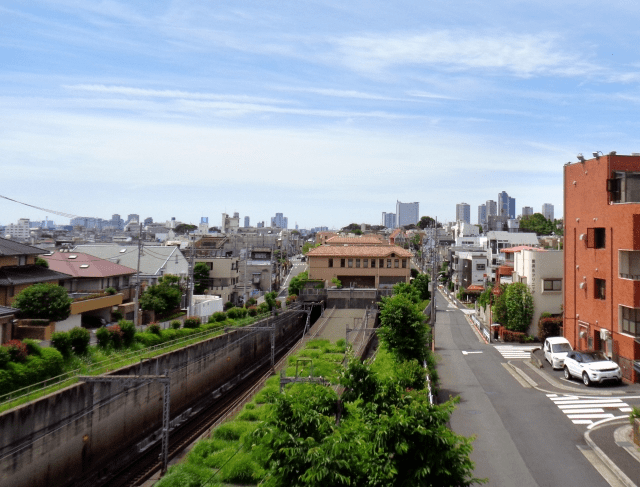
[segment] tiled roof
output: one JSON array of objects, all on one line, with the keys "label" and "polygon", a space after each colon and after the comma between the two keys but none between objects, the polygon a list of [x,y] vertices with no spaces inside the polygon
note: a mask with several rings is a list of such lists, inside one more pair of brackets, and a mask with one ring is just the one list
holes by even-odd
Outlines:
[{"label": "tiled roof", "polygon": [[0,306],[0,316],[9,316],[14,314],[18,312],[20,310],[13,308],[4,306]]},{"label": "tiled roof", "polygon": [[480,292],[484,291],[484,288],[482,286],[476,285],[471,285],[465,289],[468,292],[473,292],[480,291]]},{"label": "tiled roof", "polygon": [[395,229],[391,234],[389,238],[392,239],[398,236],[402,231],[401,229]]},{"label": "tiled roof", "polygon": [[335,236],[326,240],[326,244],[331,245],[342,245],[346,244],[353,245],[378,245],[385,244],[385,242],[376,236],[347,237]]},{"label": "tiled roof", "polygon": [[34,247],[9,240],[8,239],[0,238],[0,256],[8,256],[31,255],[37,255],[47,253],[44,250]]},{"label": "tiled roof", "polygon": [[307,254],[308,257],[388,257],[393,253],[396,257],[409,258],[412,256],[410,251],[394,246],[387,245],[369,246],[356,245],[350,246],[324,245],[311,250]]},{"label": "tiled roof", "polygon": [[76,252],[61,252],[57,251],[50,255],[46,255],[42,257],[49,262],[49,269],[59,272],[78,278],[101,278],[124,275],[131,275],[136,273],[136,270],[107,260],[84,253]]},{"label": "tiled roof", "polygon": [[522,250],[530,250],[543,251],[547,251],[544,249],[523,245],[519,246],[501,249],[501,252],[506,253],[513,253],[518,252]]},{"label": "tiled roof", "polygon": [[22,266],[9,266],[0,268],[0,286],[10,286],[22,284],[32,284],[51,281],[69,279],[68,275],[53,271],[44,267],[36,265],[24,265]]}]

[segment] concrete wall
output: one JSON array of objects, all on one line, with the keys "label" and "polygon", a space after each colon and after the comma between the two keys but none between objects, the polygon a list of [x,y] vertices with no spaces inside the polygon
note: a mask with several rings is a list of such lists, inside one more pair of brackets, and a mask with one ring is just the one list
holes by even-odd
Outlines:
[{"label": "concrete wall", "polygon": [[[161,426],[162,390],[159,384],[131,385],[127,389],[118,383],[91,384],[80,383],[0,414],[0,485],[23,487],[65,486],[91,477],[97,470],[114,464],[124,457],[123,452],[135,450],[135,445],[155,432]],[[169,370],[171,379],[171,417],[178,415],[195,402],[269,358],[270,354],[269,331],[249,332],[233,332],[112,372],[118,375],[154,375]],[[284,314],[285,322],[277,327],[277,347],[288,340],[296,340],[303,327],[305,316],[301,313]]]},{"label": "concrete wall", "polygon": [[66,332],[70,330],[75,327],[81,327],[81,314],[71,315],[65,320],[56,323],[55,328],[55,332]]}]

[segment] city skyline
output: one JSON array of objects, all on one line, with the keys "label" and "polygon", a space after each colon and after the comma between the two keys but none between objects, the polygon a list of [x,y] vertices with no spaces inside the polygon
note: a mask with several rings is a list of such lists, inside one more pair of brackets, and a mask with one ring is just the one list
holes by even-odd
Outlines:
[{"label": "city skyline", "polygon": [[[3,24],[13,26],[0,32],[3,65],[0,132],[0,160],[4,195],[37,206],[80,216],[107,218],[112,213],[150,215],[161,221],[172,216],[191,222],[229,210],[254,215],[257,222],[283,210],[302,227],[379,221],[380,212],[390,210],[381,201],[421,201],[421,213],[449,222],[455,218],[452,194],[464,187],[466,201],[478,202],[505,189],[536,209],[550,201],[562,215],[562,166],[580,153],[605,152],[634,153],[640,146],[635,115],[640,77],[635,46],[637,13],[625,3],[549,4],[456,4],[324,2],[301,8],[296,3],[204,4],[193,2],[103,2],[43,1],[34,5],[8,0],[0,11]],[[38,220],[53,216],[0,199],[0,221],[5,224],[23,217]],[[616,30],[596,28],[604,24],[617,26]]]}]

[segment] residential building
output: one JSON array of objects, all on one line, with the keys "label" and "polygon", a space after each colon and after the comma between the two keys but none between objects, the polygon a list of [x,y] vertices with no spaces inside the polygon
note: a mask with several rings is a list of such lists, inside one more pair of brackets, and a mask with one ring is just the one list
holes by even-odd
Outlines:
[{"label": "residential building", "polygon": [[547,220],[554,221],[554,205],[549,203],[546,203],[542,205],[542,213],[543,215]]},{"label": "residential building", "polygon": [[220,231],[225,234],[230,233],[237,233],[239,226],[239,216],[230,217],[227,213],[222,213],[222,221]]},{"label": "residential building", "polygon": [[10,307],[0,306],[0,345],[1,345],[12,339],[12,329],[13,321],[15,317],[19,310]]},{"label": "residential building", "polygon": [[324,244],[330,239],[339,235],[335,232],[323,231],[321,231],[316,233],[315,238],[315,243],[318,244]]},{"label": "residential building", "polygon": [[387,228],[395,228],[396,224],[396,215],[397,214],[393,213],[382,212],[382,223],[381,221],[382,226],[386,227]]},{"label": "residential building", "polygon": [[533,215],[533,208],[528,206],[526,206],[522,208],[522,217],[525,217]]},{"label": "residential building", "polygon": [[288,218],[283,216],[283,213],[276,213],[275,217],[271,217],[271,228],[275,227],[285,229],[289,228],[288,227]]},{"label": "residential building", "polygon": [[486,251],[482,249],[456,249],[452,252],[451,259],[451,278],[457,292],[463,286],[466,290],[471,286],[484,286],[487,280],[489,269],[487,255]]},{"label": "residential building", "polygon": [[480,233],[479,229],[477,225],[458,220],[451,228],[454,238],[465,236],[476,236]]},{"label": "residential building", "polygon": [[[486,233],[486,249],[489,251],[488,256],[491,272],[490,277],[493,282],[499,280],[497,271],[501,266],[505,265],[505,255],[501,250],[514,247],[525,246],[535,248],[539,247],[539,242],[535,233],[512,233],[505,231],[490,231]],[[511,276],[511,271],[507,274]]]},{"label": "residential building", "polygon": [[497,209],[498,207],[496,202],[492,200],[487,200],[485,205],[486,207],[487,220],[489,218],[488,217],[493,215],[497,215],[498,213]]},{"label": "residential building", "polygon": [[396,209],[396,227],[401,227],[406,225],[417,224],[419,220],[419,202],[403,203],[397,200]]},{"label": "residential building", "polygon": [[[209,270],[208,280],[203,283],[207,295],[219,296],[223,303],[230,301],[236,304],[242,293],[237,291],[237,285],[241,280],[241,275],[239,269],[239,257],[232,257],[220,256],[215,249],[207,247],[207,239],[201,239],[195,243],[196,252],[194,257],[195,263],[204,263],[208,266]],[[190,250],[187,250],[187,256],[190,257]]]},{"label": "residential building", "polygon": [[30,234],[30,220],[26,218],[20,218],[16,224],[8,224],[5,228],[5,235],[14,240],[25,241],[29,240]]},{"label": "residential building", "polygon": [[409,282],[410,276],[410,260],[412,255],[410,251],[395,246],[329,245],[324,245],[309,251],[307,255],[309,266],[309,278],[321,280],[330,285],[331,279],[338,278],[344,288],[389,288],[399,282]]},{"label": "residential building", "polygon": [[624,379],[640,382],[640,277],[640,156],[617,155],[613,152],[608,155],[564,166],[564,309],[564,335],[577,350],[596,349],[602,351],[620,365]]},{"label": "residential building", "polygon": [[245,216],[244,219],[244,226],[245,228],[249,228],[250,226],[250,218],[249,216]]},{"label": "residential building", "polygon": [[484,231],[486,226],[487,218],[487,208],[486,204],[482,204],[478,206],[478,221],[477,219],[478,224],[482,226]]},{"label": "residential building", "polygon": [[543,249],[520,248],[519,247],[503,249],[503,253],[513,255],[513,274],[512,281],[526,284],[532,293],[533,301],[533,316],[527,334],[537,336],[539,319],[542,313],[547,313],[558,316],[562,314],[563,264],[563,251],[559,250],[548,251]]},{"label": "residential building", "polygon": [[470,205],[466,203],[460,203],[456,205],[456,221],[461,221],[466,223],[470,223]]}]

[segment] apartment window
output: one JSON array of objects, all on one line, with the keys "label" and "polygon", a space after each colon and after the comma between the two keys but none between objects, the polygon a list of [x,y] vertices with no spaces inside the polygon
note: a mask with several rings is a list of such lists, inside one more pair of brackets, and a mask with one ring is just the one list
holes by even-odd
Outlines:
[{"label": "apartment window", "polygon": [[15,287],[13,286],[9,286],[8,289],[7,294],[8,292],[8,297],[13,297],[15,293]]},{"label": "apartment window", "polygon": [[344,269],[345,265],[345,259],[341,259],[341,263],[340,267],[343,267]]},{"label": "apartment window", "polygon": [[376,259],[371,259],[371,268],[375,268],[376,266]]},{"label": "apartment window", "polygon": [[361,260],[362,259],[357,259],[355,260],[356,264],[356,268],[360,268]]},{"label": "apartment window", "polygon": [[392,266],[392,259],[387,259],[387,268],[391,268]]},{"label": "apartment window", "polygon": [[606,282],[605,280],[596,278],[595,280],[594,278],[594,287],[595,299],[599,299],[603,300],[605,299],[606,289]]},{"label": "apartment window", "polygon": [[621,203],[640,202],[640,172],[619,171],[615,171],[612,178],[607,180],[607,190],[610,194],[610,199],[612,203]]},{"label": "apartment window", "polygon": [[379,259],[379,267],[382,268],[384,267],[384,259]]},{"label": "apartment window", "polygon": [[407,266],[407,261],[406,259],[402,259],[402,268],[406,268]]},{"label": "apartment window", "polygon": [[640,251],[619,250],[619,276],[623,278],[636,280],[640,280]]},{"label": "apartment window", "polygon": [[476,264],[476,270],[485,270],[486,267],[485,264]]},{"label": "apartment window", "polygon": [[328,267],[331,267],[329,268],[333,267],[333,260],[334,259],[330,258],[328,260]]},{"label": "apartment window", "polygon": [[368,259],[363,259],[363,268],[368,268]]},{"label": "apartment window", "polygon": [[600,249],[605,248],[605,228],[587,228],[587,247],[590,248]]},{"label": "apartment window", "polygon": [[348,259],[348,266],[349,268],[353,268],[353,259]]},{"label": "apartment window", "polygon": [[560,279],[547,279],[543,280],[543,291],[549,291],[547,292],[556,291],[561,291],[562,289],[562,280]]},{"label": "apartment window", "polygon": [[640,309],[636,308],[631,308],[623,306],[620,306],[620,313],[621,331],[635,336],[640,336]]},{"label": "apartment window", "polygon": [[395,268],[399,268],[399,259],[395,259],[394,262],[394,266]]}]

